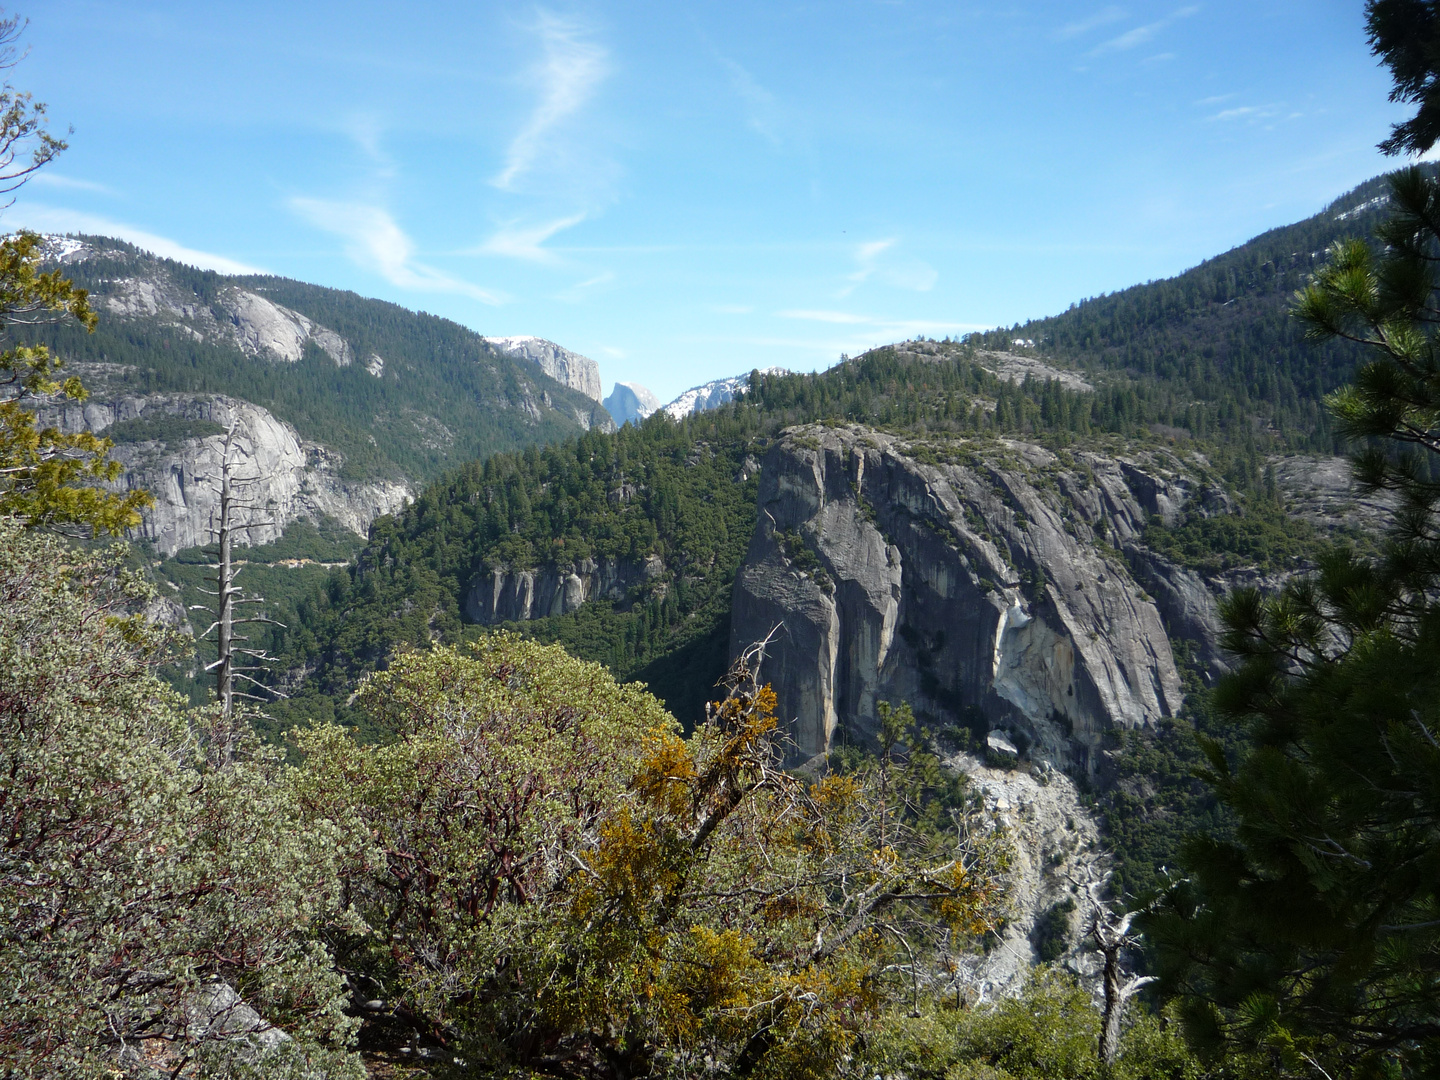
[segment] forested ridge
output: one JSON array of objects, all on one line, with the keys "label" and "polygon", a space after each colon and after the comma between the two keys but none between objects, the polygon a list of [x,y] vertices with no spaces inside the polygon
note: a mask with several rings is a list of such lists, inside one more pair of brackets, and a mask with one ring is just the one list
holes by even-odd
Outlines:
[{"label": "forested ridge", "polygon": [[[221,337],[193,333],[177,318],[102,318],[94,335],[70,324],[42,327],[38,338],[72,363],[107,365],[92,382],[105,395],[185,392],[225,394],[261,405],[296,428],[302,437],[325,445],[343,456],[342,475],[352,478],[403,477],[422,482],[459,463],[496,452],[561,440],[580,430],[573,413],[605,415],[595,402],[547,377],[536,365],[498,353],[477,333],[451,321],[357,294],[270,276],[232,277],[151,256],[130,244],[109,238],[80,236],[96,253],[64,268],[76,285],[88,289],[99,309],[132,278],[163,280],[183,295],[186,304],[212,306],[237,285],[295,311],[342,336],[356,360],[343,368],[312,341],[295,364],[246,355],[236,344]],[[380,356],[386,364],[379,378],[366,369],[369,357]]]},{"label": "forested ridge", "polygon": [[[499,1080],[1434,1080],[1440,1069],[1440,165],[1372,180],[1307,221],[1273,231],[1174,278],[1087,300],[1052,318],[961,339],[901,341],[809,375],[751,372],[745,394],[710,412],[612,428],[602,410],[445,320],[278,278],[207,275],[93,237],[98,250],[20,230],[0,245],[0,1080],[346,1080],[483,1077]],[[1364,0],[1367,43],[1394,78],[1391,102],[1419,107],[1379,148],[1423,160],[1440,140],[1440,1]],[[46,105],[0,82],[0,192],[13,192],[68,145],[47,130]],[[214,540],[168,557],[126,535],[172,506]],[[251,431],[187,394],[246,397],[325,445],[296,446],[256,407]],[[302,478],[252,497],[257,448],[280,444]],[[566,25],[546,55],[603,67],[606,55]],[[0,71],[20,63],[24,17],[0,11]],[[309,518],[255,522],[298,490]],[[1158,22],[1102,43],[1091,55],[1152,35]],[[355,490],[392,492],[355,517]],[[164,529],[168,552],[205,534]],[[93,389],[114,397],[76,422]]]},{"label": "forested ridge", "polygon": [[[1294,294],[1324,262],[1330,245],[1346,239],[1371,236],[1388,214],[1388,175],[1374,178],[1339,197],[1318,214],[1294,224],[1273,229],[1178,276],[1079,301],[1064,313],[967,338],[989,348],[1008,348],[1014,338],[1033,340],[1037,351],[1069,360],[1091,373],[1120,375],[1165,397],[1165,422],[1203,436],[1217,430],[1237,435],[1247,423],[1275,434],[1288,446],[1334,453],[1338,448],[1333,422],[1321,404],[1323,397],[1349,379],[1356,362],[1357,350],[1347,342],[1306,343],[1290,311]],[[1431,176],[1438,166],[1423,166]]]}]

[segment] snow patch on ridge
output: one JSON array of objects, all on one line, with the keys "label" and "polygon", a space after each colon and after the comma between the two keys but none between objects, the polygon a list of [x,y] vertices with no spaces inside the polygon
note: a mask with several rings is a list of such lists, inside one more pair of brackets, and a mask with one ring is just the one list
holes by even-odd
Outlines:
[{"label": "snow patch on ridge", "polygon": [[[714,409],[743,395],[749,387],[750,373],[714,380],[688,390],[663,407],[672,418],[679,420],[693,414]],[[758,369],[761,375],[775,375],[790,374],[789,370],[781,367]]]}]

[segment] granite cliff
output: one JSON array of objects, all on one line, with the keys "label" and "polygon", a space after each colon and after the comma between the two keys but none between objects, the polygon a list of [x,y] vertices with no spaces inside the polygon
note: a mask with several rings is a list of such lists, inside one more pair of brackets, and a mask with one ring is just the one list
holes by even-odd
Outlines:
[{"label": "granite cliff", "polygon": [[1182,705],[1181,681],[1168,635],[1193,636],[1220,662],[1214,642],[1216,584],[1146,553],[1139,537],[1152,515],[1173,523],[1183,511],[1205,513],[1226,508],[1224,492],[1200,481],[1198,464],[1166,450],[1122,458],[1084,451],[1059,455],[1028,442],[906,439],[865,428],[812,425],[788,430],[768,453],[761,472],[758,524],[734,587],[731,632],[732,652],[775,631],[763,674],[778,690],[781,714],[792,720],[797,760],[827,751],[841,727],[854,739],[872,732],[877,702],[906,700],[940,723],[988,722],[1023,736],[1039,758],[1091,770],[1106,730],[1154,726]]},{"label": "granite cliff", "polygon": [[181,434],[118,443],[111,455],[125,467],[116,487],[148,490],[157,498],[137,532],[164,556],[211,541],[209,529],[218,506],[218,481],[225,430],[236,428],[231,457],[232,477],[242,487],[244,500],[258,509],[238,511],[241,522],[258,522],[238,537],[240,544],[257,545],[276,540],[293,520],[333,518],[363,538],[375,517],[399,511],[413,496],[408,484],[398,481],[352,481],[339,476],[340,457],[322,446],[303,440],[293,428],[257,405],[222,395],[161,394],[99,398],[41,408],[40,421],[68,433],[85,430],[104,435],[122,424],[163,425]]},{"label": "granite cliff", "polygon": [[640,384],[632,382],[616,382],[613,387],[611,395],[604,400],[604,406],[618,425],[628,422],[638,423],[661,407],[661,403],[650,390]]},{"label": "granite cliff", "polygon": [[583,394],[597,403],[601,401],[603,392],[598,366],[595,361],[542,338],[531,336],[486,338],[490,344],[503,353],[533,362],[550,378]]},{"label": "granite cliff", "polygon": [[536,570],[497,568],[473,581],[465,597],[464,613],[471,621],[487,625],[509,621],[522,621],[572,613],[587,602],[598,599],[623,600],[631,588],[654,580],[665,573],[665,564],[657,554],[639,562],[610,558],[598,560],[586,559],[570,566],[551,566]]},{"label": "granite cliff", "polygon": [[[238,421],[245,469],[257,473],[256,491],[281,527],[298,518],[334,517],[363,536],[374,517],[398,509],[415,489],[458,463],[505,450],[561,441],[591,429],[610,430],[614,425],[599,403],[598,371],[590,361],[549,344],[548,357],[512,356],[465,327],[389,303],[277,277],[220,275],[154,256],[122,241],[100,236],[47,237],[44,259],[89,292],[100,323],[93,334],[73,325],[39,326],[33,331],[86,385],[92,397],[83,405],[46,403],[43,422],[115,436],[126,485],[149,488],[160,500],[142,528],[164,554],[204,541],[211,507],[205,480],[219,460],[217,432]],[[248,538],[257,544],[273,537],[271,529],[256,527]],[[564,380],[586,382],[587,392],[578,392]]]}]

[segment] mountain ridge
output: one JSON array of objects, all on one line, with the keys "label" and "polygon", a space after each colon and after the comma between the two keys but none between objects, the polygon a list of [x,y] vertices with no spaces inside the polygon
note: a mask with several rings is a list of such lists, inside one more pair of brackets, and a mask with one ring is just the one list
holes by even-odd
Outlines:
[{"label": "mountain ridge", "polygon": [[[110,238],[77,235],[47,238],[45,260],[89,291],[100,322],[93,335],[76,326],[36,326],[28,336],[48,346],[86,386],[90,396],[82,406],[62,399],[35,402],[41,413],[67,430],[109,434],[116,424],[127,428],[114,455],[126,469],[118,486],[155,488],[160,499],[138,532],[166,556],[202,541],[211,508],[204,479],[214,470],[219,423],[240,419],[245,462],[268,462],[261,481],[281,523],[332,517],[363,537],[375,516],[393,512],[444,469],[482,454],[553,441],[612,422],[598,402],[548,376],[535,359],[511,357],[459,324],[347,292],[271,276],[233,276],[195,269]],[[271,539],[269,530],[241,533],[239,543]]]}]

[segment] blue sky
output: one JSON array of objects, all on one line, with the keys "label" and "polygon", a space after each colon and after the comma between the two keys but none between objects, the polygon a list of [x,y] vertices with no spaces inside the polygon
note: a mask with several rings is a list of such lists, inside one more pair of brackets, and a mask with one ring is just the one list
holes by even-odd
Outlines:
[{"label": "blue sky", "polygon": [[1175,273],[1271,227],[1310,215],[1349,187],[1396,164],[1373,148],[1404,111],[1386,101],[1390,82],[1365,45],[1361,0],[1210,0],[1198,3],[922,2],[528,3],[406,4],[47,0],[28,7],[30,54],[11,79],[49,104],[55,127],[75,126],[70,150],[22,192],[3,225],[109,233],[217,270],[260,269],[441,313],[488,335],[539,334],[597,359],[604,381],[641,381],[666,400],[698,382],[764,365],[812,371],[870,346],[921,334],[937,337],[1053,313],[1083,297]]}]

